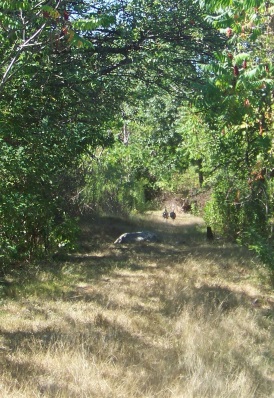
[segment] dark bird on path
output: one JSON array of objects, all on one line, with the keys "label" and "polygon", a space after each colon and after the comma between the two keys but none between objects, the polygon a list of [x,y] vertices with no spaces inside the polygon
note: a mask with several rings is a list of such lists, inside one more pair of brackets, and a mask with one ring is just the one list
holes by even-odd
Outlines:
[{"label": "dark bird on path", "polygon": [[207,228],[206,237],[207,235],[207,240],[211,241],[215,238],[214,237],[211,227],[208,226]]},{"label": "dark bird on path", "polygon": [[165,208],[163,213],[162,214],[163,218],[167,220],[169,216],[167,209]]},{"label": "dark bird on path", "polygon": [[174,210],[173,209],[170,213],[170,218],[173,220],[175,220],[176,216],[176,214]]}]

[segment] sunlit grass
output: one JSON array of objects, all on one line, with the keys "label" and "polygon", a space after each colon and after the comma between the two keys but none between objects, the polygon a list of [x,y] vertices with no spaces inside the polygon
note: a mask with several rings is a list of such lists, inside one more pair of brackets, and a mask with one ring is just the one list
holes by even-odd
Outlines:
[{"label": "sunlit grass", "polygon": [[[115,219],[87,220],[83,223],[83,234],[78,252],[33,269],[28,276],[22,271],[7,275],[8,283],[6,289],[7,297],[3,299],[0,314],[0,377],[1,397],[80,397],[133,398],[172,397],[231,398],[274,397],[274,354],[273,331],[274,297],[269,274],[248,251],[220,240],[209,244],[206,240],[202,220],[185,215],[178,215],[175,223],[162,221],[160,213],[154,213],[125,221]],[[160,242],[151,244],[113,245],[120,233],[139,229],[151,229],[159,234]],[[20,272],[24,275],[24,283],[20,285]]]}]

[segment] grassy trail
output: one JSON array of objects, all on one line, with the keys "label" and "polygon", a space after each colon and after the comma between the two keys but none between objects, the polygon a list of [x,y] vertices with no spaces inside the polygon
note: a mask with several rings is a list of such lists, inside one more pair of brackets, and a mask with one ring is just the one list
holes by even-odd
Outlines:
[{"label": "grassy trail", "polygon": [[[201,219],[180,213],[175,221],[162,219],[160,211],[127,220],[108,218],[83,220],[79,251],[70,255],[57,258],[52,262],[29,267],[29,271],[16,270],[7,277],[5,288],[8,296],[0,302],[0,398],[32,398],[36,397],[79,398],[262,398],[274,398],[274,294],[269,275],[250,252],[219,240],[207,242],[205,238],[205,228]],[[159,243],[112,244],[121,233],[145,229],[156,232],[160,238]]]}]

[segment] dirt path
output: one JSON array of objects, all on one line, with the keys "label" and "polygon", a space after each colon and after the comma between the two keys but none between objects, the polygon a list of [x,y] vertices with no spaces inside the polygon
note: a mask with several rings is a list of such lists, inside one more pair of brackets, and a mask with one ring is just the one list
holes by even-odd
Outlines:
[{"label": "dirt path", "polygon": [[162,211],[152,211],[141,215],[127,219],[122,219],[111,217],[105,217],[97,219],[83,219],[82,226],[83,233],[80,238],[80,245],[83,251],[93,250],[97,247],[101,249],[109,247],[121,234],[128,232],[135,232],[145,230],[153,231],[160,238],[160,242],[171,245],[177,245],[184,242],[190,244],[195,244],[199,241],[205,241],[206,235],[205,225],[202,218],[180,212],[176,213],[176,220],[169,219],[165,221],[162,216]]}]

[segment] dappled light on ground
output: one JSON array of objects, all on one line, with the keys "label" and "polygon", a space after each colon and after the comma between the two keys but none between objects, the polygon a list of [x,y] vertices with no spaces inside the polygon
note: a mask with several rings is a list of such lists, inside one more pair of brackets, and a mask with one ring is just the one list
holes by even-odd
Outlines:
[{"label": "dappled light on ground", "polygon": [[[234,397],[271,397],[274,385],[273,362],[274,353],[273,334],[274,297],[267,270],[262,267],[250,252],[222,240],[207,242],[205,225],[200,218],[179,214],[175,221],[162,219],[160,211],[125,220],[112,218],[84,219],[78,251],[69,255],[57,255],[53,263],[32,269],[22,287],[14,274],[9,276],[13,299],[7,298],[2,301],[0,335],[1,365],[1,388],[3,397],[103,397],[178,398],[201,397],[205,398]],[[160,237],[158,243],[113,244],[121,233],[151,229]]]}]

